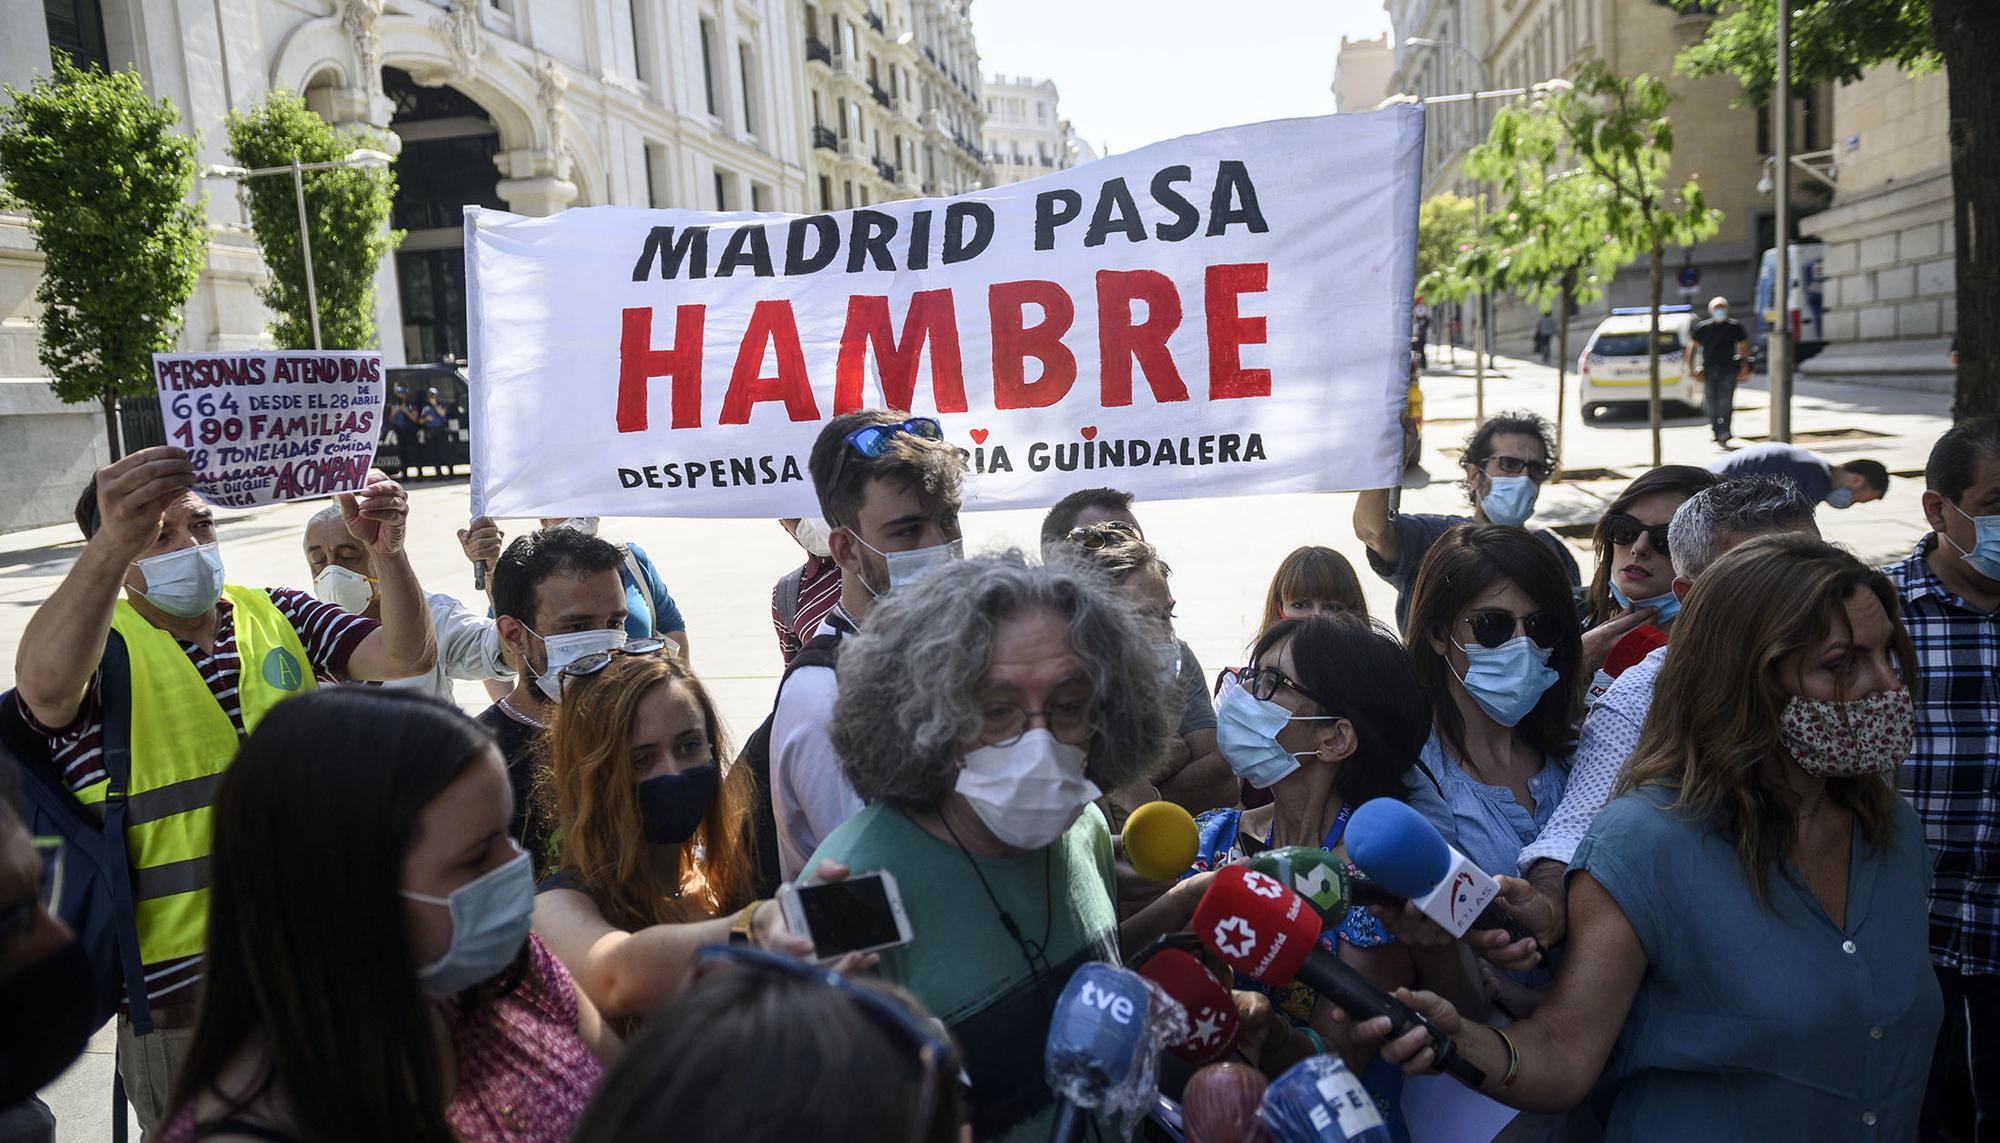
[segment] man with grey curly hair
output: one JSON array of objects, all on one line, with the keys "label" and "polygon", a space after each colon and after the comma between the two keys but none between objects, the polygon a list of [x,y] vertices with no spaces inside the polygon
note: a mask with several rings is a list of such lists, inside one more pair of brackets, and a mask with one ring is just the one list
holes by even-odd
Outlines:
[{"label": "man with grey curly hair", "polygon": [[1099,573],[1070,559],[1033,567],[1017,552],[968,560],[883,598],[841,652],[831,738],[847,778],[869,807],[832,833],[813,856],[863,873],[885,869],[895,874],[914,943],[882,954],[880,975],[909,989],[953,1028],[973,1082],[974,1132],[979,1139],[1045,1139],[1054,1115],[1041,1057],[1053,1004],[1079,965],[1119,957],[1111,835],[1094,801],[1100,791],[1141,779],[1173,729],[1177,698],[1159,670],[1152,632]]}]

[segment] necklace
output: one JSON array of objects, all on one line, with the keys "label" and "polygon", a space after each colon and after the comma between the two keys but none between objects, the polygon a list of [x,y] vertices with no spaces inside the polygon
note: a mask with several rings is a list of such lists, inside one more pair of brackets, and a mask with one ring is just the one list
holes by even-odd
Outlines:
[{"label": "necklace", "polygon": [[1045,988],[1043,969],[1050,966],[1047,959],[1047,944],[1052,934],[1052,901],[1049,889],[1050,885],[1052,857],[1049,848],[1043,849],[1043,895],[1045,910],[1043,933],[1040,942],[1028,941],[1009,912],[1001,905],[979,866],[961,840],[950,822],[945,808],[941,806],[937,811],[938,819],[973,872],[993,908],[1000,923],[1020,949],[1030,973],[1031,979],[1043,1008],[1052,1011],[1052,1005]]},{"label": "necklace", "polygon": [[508,715],[516,721],[530,726],[537,729],[547,729],[547,724],[532,717],[521,711],[504,696],[497,701],[497,705]]}]

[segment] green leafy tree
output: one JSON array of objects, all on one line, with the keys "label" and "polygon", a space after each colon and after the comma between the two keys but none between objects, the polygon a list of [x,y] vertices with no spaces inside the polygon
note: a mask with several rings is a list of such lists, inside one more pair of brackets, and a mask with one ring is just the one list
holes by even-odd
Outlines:
[{"label": "green leafy tree", "polygon": [[[394,174],[383,165],[307,171],[302,175],[323,346],[334,350],[372,347],[376,340],[374,276],[382,258],[400,242],[403,233],[387,227],[395,186]],[[271,278],[259,294],[276,315],[272,334],[282,347],[309,348],[314,344],[295,189],[289,175],[275,174],[244,180],[244,194]],[[298,94],[280,88],[247,113],[231,113],[226,121],[230,153],[240,165],[252,169],[289,166],[295,157],[304,164],[341,161],[359,146],[379,146],[379,139],[339,132],[308,108]]]},{"label": "green leafy tree", "polygon": [[35,297],[42,308],[39,356],[57,396],[65,402],[99,401],[104,413],[111,458],[121,456],[116,411],[118,397],[152,394],[151,354],[171,351],[203,260],[203,214],[193,197],[195,142],[175,130],[180,118],[170,102],[149,100],[137,72],[82,71],[56,52],[54,76],[36,78],[27,90],[5,87],[10,103],[0,114],[0,200],[27,213],[45,262]]},{"label": "green leafy tree", "polygon": [[[1479,200],[1443,191],[1420,204],[1415,292],[1434,306],[1442,302],[1459,303],[1480,287],[1489,259],[1488,220],[1483,217]],[[1451,343],[1454,363],[1456,345]]]},{"label": "green leafy tree", "polygon": [[1569,323],[1575,304],[1599,298],[1618,268],[1634,259],[1634,253],[1612,239],[1608,229],[1612,190],[1604,178],[1577,162],[1548,92],[1496,112],[1487,140],[1470,151],[1466,165],[1470,176],[1493,185],[1505,204],[1493,219],[1494,281],[1542,309],[1553,310],[1557,345],[1557,453],[1562,453]]},{"label": "green leafy tree", "polygon": [[1602,60],[1589,63],[1577,74],[1573,87],[1550,96],[1547,113],[1561,132],[1562,144],[1584,170],[1601,181],[1605,192],[1602,205],[1603,232],[1608,243],[1648,258],[1651,313],[1648,344],[1649,406],[1652,464],[1662,464],[1659,353],[1659,307],[1662,301],[1664,256],[1668,245],[1690,245],[1716,233],[1723,214],[1707,206],[1695,179],[1675,186],[1668,181],[1674,130],[1667,113],[1673,97],[1661,80],[1644,73],[1629,81],[1614,74]]},{"label": "green leafy tree", "polygon": [[[1787,0],[1791,4],[1791,81],[1795,94],[1823,82],[1851,82],[1876,65],[1892,65],[1919,72],[1943,63],[1948,75],[1948,132],[1954,203],[1957,330],[1960,355],[1953,412],[1955,418],[2000,411],[2000,227],[1979,221],[2000,218],[2000,87],[1991,74],[2000,55],[2000,4],[1992,0]],[[1771,98],[1776,72],[1776,0],[1672,0],[1682,10],[1699,7],[1720,12],[1702,40],[1682,51],[1677,67],[1693,77],[1726,72],[1740,79],[1747,99],[1761,106]]]}]

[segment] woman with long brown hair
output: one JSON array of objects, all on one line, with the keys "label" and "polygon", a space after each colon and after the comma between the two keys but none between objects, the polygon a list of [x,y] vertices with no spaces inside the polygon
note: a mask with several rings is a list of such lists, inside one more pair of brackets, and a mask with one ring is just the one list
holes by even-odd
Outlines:
[{"label": "woman with long brown hair", "polygon": [[[1893,788],[1893,772],[1912,747],[1915,658],[1890,581],[1846,552],[1796,534],[1756,538],[1719,559],[1694,584],[1663,667],[1645,729],[1617,797],[1599,814],[1570,865],[1568,950],[1551,997],[1532,1017],[1500,1031],[1463,1022],[1450,1004],[1426,992],[1405,996],[1487,1076],[1487,1092],[1528,1110],[1568,1108],[1596,1087],[1610,1105],[1610,1140],[1914,1137],[1942,1004],[1929,961],[1926,892],[1930,871],[1920,820]],[[1386,1044],[1382,1054],[1417,1072],[1433,1063],[1421,1035]],[[1363,1036],[1386,1034],[1386,1020],[1359,1026]]]},{"label": "woman with long brown hair", "polygon": [[1586,625],[1592,629],[1647,609],[1653,613],[1646,623],[1665,629],[1680,609],[1672,591],[1674,572],[1666,541],[1668,526],[1679,506],[1694,494],[1719,482],[1721,478],[1707,469],[1686,465],[1663,465],[1635,477],[1605,509],[1592,534],[1596,570],[1586,592]]},{"label": "woman with long brown hair", "polygon": [[733,933],[802,956],[811,947],[787,932],[775,902],[755,900],[751,773],[745,768],[720,766],[727,754],[713,703],[697,678],[660,640],[640,640],[577,660],[563,670],[562,701],[550,730],[542,792],[558,838],[558,868],[538,886],[534,927],[607,1017],[623,1024],[647,1013],[680,986],[700,946],[727,942]]}]

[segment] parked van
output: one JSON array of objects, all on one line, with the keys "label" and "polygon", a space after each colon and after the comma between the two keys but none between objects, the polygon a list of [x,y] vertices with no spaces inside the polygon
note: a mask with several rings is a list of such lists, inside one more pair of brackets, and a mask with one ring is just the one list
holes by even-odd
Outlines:
[{"label": "parked van", "polygon": [[[1652,311],[1646,307],[1614,308],[1586,340],[1577,364],[1579,407],[1586,421],[1595,421],[1613,406],[1646,406],[1649,396],[1648,336]],[[1689,305],[1660,306],[1659,317],[1659,359],[1662,404],[1677,404],[1697,413],[1705,409],[1703,385],[1691,359],[1691,329],[1697,318]]]},{"label": "parked van", "polygon": [[[1824,348],[1823,316],[1824,312],[1824,244],[1814,243],[1792,243],[1788,249],[1788,276],[1790,280],[1788,315],[1793,338],[1795,363],[1807,360]],[[1778,314],[1775,299],[1776,260],[1774,248],[1763,251],[1757,282],[1751,334],[1754,370],[1763,371],[1768,360],[1766,344],[1769,331],[1777,326]]]}]

